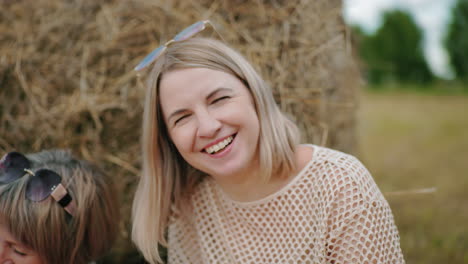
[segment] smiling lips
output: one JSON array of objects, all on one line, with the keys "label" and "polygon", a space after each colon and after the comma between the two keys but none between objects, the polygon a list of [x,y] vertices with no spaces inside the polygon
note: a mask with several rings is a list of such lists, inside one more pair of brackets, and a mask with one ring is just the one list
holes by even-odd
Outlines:
[{"label": "smiling lips", "polygon": [[233,140],[233,136],[230,136],[225,139],[221,141],[216,144],[211,146],[204,149],[207,153],[212,154],[218,153],[217,152],[222,150],[230,144]]}]

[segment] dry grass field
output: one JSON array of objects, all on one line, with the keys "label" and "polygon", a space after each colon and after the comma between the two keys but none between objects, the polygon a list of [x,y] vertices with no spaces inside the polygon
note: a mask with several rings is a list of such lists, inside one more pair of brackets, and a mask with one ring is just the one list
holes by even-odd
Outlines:
[{"label": "dry grass field", "polygon": [[392,93],[364,93],[358,114],[358,131],[360,146],[358,155],[371,172],[392,207],[401,237],[401,244],[407,263],[468,263],[468,96],[446,96],[424,95],[412,93],[390,92]]}]

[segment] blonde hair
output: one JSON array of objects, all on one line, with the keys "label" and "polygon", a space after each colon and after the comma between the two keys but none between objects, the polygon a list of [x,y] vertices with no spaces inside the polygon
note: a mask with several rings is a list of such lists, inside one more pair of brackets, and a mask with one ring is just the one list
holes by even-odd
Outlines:
[{"label": "blonde hair", "polygon": [[63,263],[78,264],[85,264],[100,257],[108,251],[116,237],[119,218],[115,194],[109,181],[105,181],[104,174],[88,162],[76,159],[67,151],[59,150],[51,150],[32,154],[26,155],[31,162],[32,171],[45,168],[52,170],[59,174],[62,178],[62,183],[68,191],[76,205],[76,210],[74,216],[69,215],[54,199],[50,198],[40,202],[34,202],[27,199],[25,193],[26,185],[31,175],[27,174],[20,179],[0,186],[0,221],[7,227],[11,234],[23,244],[36,252],[44,262],[55,264]]},{"label": "blonde hair", "polygon": [[186,41],[171,44],[164,53],[155,63],[149,77],[143,118],[143,138],[142,142],[143,162],[143,173],[138,186],[133,205],[133,229],[132,236],[133,240],[144,256],[151,263],[162,262],[158,249],[159,245],[166,246],[165,231],[167,227],[169,215],[173,204],[180,210],[182,202],[187,200],[198,182],[205,177],[204,173],[194,168],[183,159],[169,137],[164,121],[159,100],[159,83],[163,74],[172,70],[198,67],[221,71],[234,75],[245,84],[252,96],[260,124],[259,151],[259,164],[262,178],[267,181],[272,177],[287,175],[295,169],[294,151],[298,142],[299,134],[296,125],[283,114],[275,102],[270,88],[247,61],[238,53],[221,42],[212,39],[202,38],[193,38]]}]

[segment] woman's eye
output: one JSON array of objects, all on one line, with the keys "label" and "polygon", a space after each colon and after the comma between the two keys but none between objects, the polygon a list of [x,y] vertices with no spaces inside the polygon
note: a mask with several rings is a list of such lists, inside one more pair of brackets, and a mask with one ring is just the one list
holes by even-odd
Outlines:
[{"label": "woman's eye", "polygon": [[184,115],[175,120],[174,125],[175,125],[181,121],[189,116],[188,114],[186,115]]},{"label": "woman's eye", "polygon": [[27,254],[15,248],[13,248],[14,253],[15,253],[21,256],[26,256]]},{"label": "woman's eye", "polygon": [[229,96],[224,96],[220,97],[212,101],[214,102],[211,103],[216,103],[223,100],[228,99],[231,97]]}]

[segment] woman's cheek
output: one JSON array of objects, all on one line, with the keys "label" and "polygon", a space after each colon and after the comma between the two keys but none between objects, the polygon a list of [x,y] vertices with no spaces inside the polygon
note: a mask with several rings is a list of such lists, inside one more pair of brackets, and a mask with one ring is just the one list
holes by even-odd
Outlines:
[{"label": "woman's cheek", "polygon": [[171,136],[173,142],[176,146],[179,149],[184,148],[182,149],[186,149],[191,146],[193,141],[195,137],[196,131],[194,126],[191,121],[173,129]]}]

